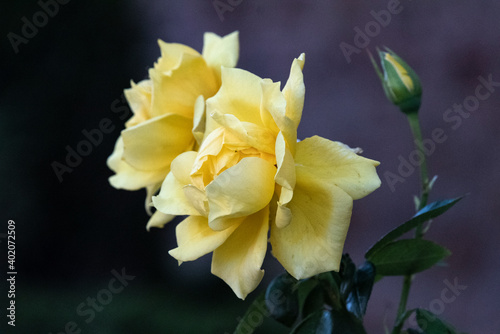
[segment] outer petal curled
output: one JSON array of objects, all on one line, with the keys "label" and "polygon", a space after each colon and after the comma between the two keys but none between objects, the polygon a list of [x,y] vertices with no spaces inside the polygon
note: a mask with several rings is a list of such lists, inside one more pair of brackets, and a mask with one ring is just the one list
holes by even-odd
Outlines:
[{"label": "outer petal curled", "polygon": [[296,124],[296,128],[297,127],[301,119],[305,96],[305,86],[303,80],[303,75],[302,70],[304,66],[305,59],[305,55],[303,52],[299,57],[295,59],[293,63],[291,68],[289,77],[285,86],[283,90],[283,94],[287,102],[286,112],[286,116],[292,120]]}]

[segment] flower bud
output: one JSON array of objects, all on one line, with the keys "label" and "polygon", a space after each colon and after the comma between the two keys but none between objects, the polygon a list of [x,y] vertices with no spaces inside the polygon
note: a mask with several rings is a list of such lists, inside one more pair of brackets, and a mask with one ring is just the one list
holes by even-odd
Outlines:
[{"label": "flower bud", "polygon": [[371,55],[370,57],[376,72],[381,80],[386,95],[390,101],[399,107],[405,113],[418,112],[421,102],[422,89],[420,81],[417,75],[407,63],[392,51],[386,47],[386,51],[377,50],[379,55],[382,67],[382,73]]}]

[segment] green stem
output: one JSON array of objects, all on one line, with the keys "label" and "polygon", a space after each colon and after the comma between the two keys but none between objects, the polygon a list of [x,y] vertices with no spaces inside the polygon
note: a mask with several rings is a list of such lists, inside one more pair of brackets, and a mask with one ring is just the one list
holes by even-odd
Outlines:
[{"label": "green stem", "polygon": [[407,275],[404,277],[404,281],[399,305],[396,318],[395,326],[392,332],[392,334],[400,334],[404,321],[402,318],[404,314],[406,311],[406,307],[410,289],[413,278],[413,275]]},{"label": "green stem", "polygon": [[[417,207],[417,211],[423,208],[427,203],[428,198],[430,189],[429,186],[430,185],[429,180],[427,168],[426,155],[424,150],[422,137],[418,115],[418,112],[415,112],[407,114],[408,120],[414,139],[415,146],[421,158],[420,168],[420,173],[421,193],[419,206]],[[421,233],[422,226],[418,226],[420,227],[420,235]]]},{"label": "green stem", "polygon": [[[417,212],[424,207],[427,203],[430,190],[430,185],[427,168],[426,155],[423,147],[423,143],[419,119],[418,111],[407,113],[408,120],[414,139],[416,149],[421,159],[420,168],[420,175],[421,191],[419,204],[417,208]],[[400,334],[402,328],[404,323],[403,315],[405,314],[409,294],[414,275],[405,275],[401,295],[400,301],[397,313],[395,325],[392,334]],[[415,238],[423,238],[423,223],[416,227]]]}]

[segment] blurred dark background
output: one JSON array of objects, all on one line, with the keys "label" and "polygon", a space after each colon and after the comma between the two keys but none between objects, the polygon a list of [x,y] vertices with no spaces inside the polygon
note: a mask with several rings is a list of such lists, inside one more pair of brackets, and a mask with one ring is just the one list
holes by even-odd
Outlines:
[{"label": "blurred dark background", "polygon": [[[459,124],[445,119],[446,110],[474,95],[481,76],[500,82],[500,3],[496,1],[387,1],[177,1],[31,1],[3,2],[0,14],[1,39],[0,98],[1,167],[0,198],[2,223],[0,233],[6,233],[8,219],[16,221],[16,328],[8,328],[8,333],[63,333],[78,329],[85,333],[230,333],[257,292],[240,302],[222,281],[210,274],[210,256],[179,266],[166,252],[175,247],[175,221],[161,230],[145,231],[147,216],[143,207],[145,191],[131,192],[112,189],[106,179],[112,174],[105,163],[124,124],[117,109],[125,105],[121,100],[122,90],[147,77],[147,71],[160,55],[157,39],[182,43],[201,51],[204,31],[211,31],[223,35],[240,30],[240,66],[262,77],[285,81],[293,58],[306,52],[305,79],[307,93],[303,119],[298,131],[300,139],[316,134],[363,149],[365,156],[382,162],[378,170],[384,184],[374,194],[356,202],[345,250],[360,265],[365,250],[387,231],[410,217],[414,211],[412,196],[418,192],[418,172],[409,176],[392,191],[384,176],[386,172],[397,173],[400,156],[407,160],[414,147],[405,117],[386,100],[366,52],[384,44],[399,54],[418,72],[424,91],[421,119],[424,138],[430,138],[434,128],[442,128],[447,137],[429,158],[429,173],[440,175],[430,198],[436,200],[468,194],[455,208],[435,221],[427,237],[448,247],[453,253],[446,267],[436,267],[416,277],[408,306],[429,308],[464,332],[489,334],[498,333],[500,303],[498,286],[499,190],[499,120],[500,86]],[[368,333],[380,333],[394,322],[402,280],[398,278],[385,278],[375,286],[365,322]],[[59,182],[51,164],[55,161],[64,163],[68,150],[85,138],[82,131],[95,129],[105,117],[115,126],[91,152]],[[363,31],[367,25],[374,29],[348,62],[340,46],[342,42],[355,46],[356,29]],[[467,287],[450,303],[441,302],[446,279]],[[119,293],[107,293],[114,271],[134,276]],[[266,275],[260,289],[283,270],[270,254],[264,265]],[[99,297],[107,302],[90,321],[88,299]],[[3,278],[1,288],[2,328],[6,327],[7,287]],[[375,16],[389,7],[398,9],[376,29]],[[260,333],[283,333],[284,327],[267,323]],[[1,254],[6,254],[6,238],[0,238]],[[3,255],[0,278],[7,271]],[[25,26],[27,21],[40,25],[34,29]],[[218,13],[214,5],[228,5]]]}]

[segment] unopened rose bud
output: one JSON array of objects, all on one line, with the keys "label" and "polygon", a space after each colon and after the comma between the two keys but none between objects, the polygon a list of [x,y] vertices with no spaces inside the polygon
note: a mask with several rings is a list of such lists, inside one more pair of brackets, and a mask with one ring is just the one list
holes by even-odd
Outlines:
[{"label": "unopened rose bud", "polygon": [[420,81],[417,75],[407,63],[392,51],[386,48],[387,51],[378,51],[382,67],[382,72],[371,55],[370,57],[376,72],[381,80],[386,95],[390,101],[396,105],[405,113],[409,113],[418,112],[421,102],[422,89]]}]

